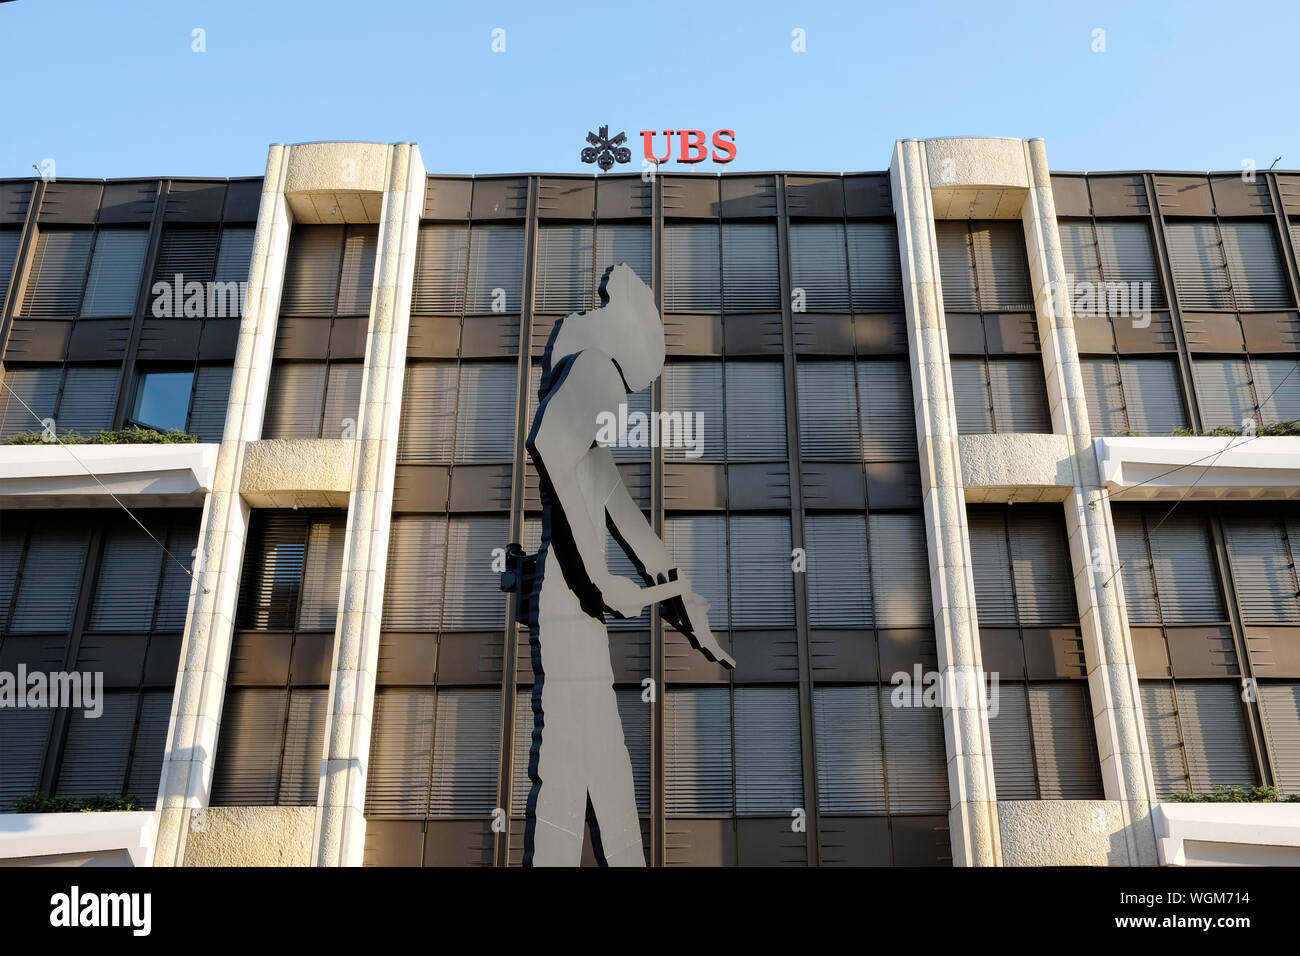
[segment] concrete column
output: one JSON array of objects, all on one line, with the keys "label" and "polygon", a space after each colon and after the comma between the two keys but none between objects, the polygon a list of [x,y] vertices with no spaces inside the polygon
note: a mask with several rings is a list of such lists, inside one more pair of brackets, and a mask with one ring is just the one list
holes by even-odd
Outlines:
[{"label": "concrete column", "polygon": [[225,427],[218,453],[212,489],[204,506],[195,571],[197,585],[192,589],[160,782],[153,865],[182,865],[190,826],[202,826],[202,818],[192,812],[207,806],[231,649],[241,567],[250,510],[238,493],[245,443],[260,437],[277,324],[279,301],[289,237],[290,217],[283,191],[288,162],[288,149],[274,144],[269,152],[250,268],[248,295],[238,340]]},{"label": "concrete column", "polygon": [[364,808],[399,426],[416,245],[425,192],[425,171],[417,145],[400,143],[390,148],[381,216],[352,483],[351,505],[348,516],[321,781],[314,837],[313,864],[323,866],[362,865],[365,830]]},{"label": "concrete column", "polygon": [[[1030,188],[1022,210],[1053,429],[1069,439],[1076,486],[1064,504],[1088,672],[1090,692],[1106,798],[1121,802],[1124,814],[1124,833],[1131,865],[1155,865],[1158,861],[1150,810],[1155,798],[1132,644],[1124,606],[1117,546],[1110,507],[1101,483],[1090,430],[1087,407],[1046,154],[1042,139],[1023,144]],[[1107,321],[1098,316],[1080,321]]]},{"label": "concrete column", "polygon": [[949,361],[930,181],[925,144],[915,141],[897,142],[891,166],[891,185],[898,230],[912,372],[921,475],[939,665],[945,690],[944,723],[949,782],[951,839],[954,865],[1000,865],[1001,850],[987,710],[982,691],[984,682]]}]

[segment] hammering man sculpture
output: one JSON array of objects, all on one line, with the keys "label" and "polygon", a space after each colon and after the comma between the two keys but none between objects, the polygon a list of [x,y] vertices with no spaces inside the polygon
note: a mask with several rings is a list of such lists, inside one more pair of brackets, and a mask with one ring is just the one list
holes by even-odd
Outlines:
[{"label": "hammering man sculpture", "polygon": [[[616,704],[605,614],[634,619],[650,604],[660,603],[662,616],[710,660],[735,666],[709,629],[706,602],[691,590],[623,483],[609,448],[595,443],[600,413],[617,411],[630,394],[649,387],[664,369],[665,333],[650,290],[626,264],[607,269],[600,286],[601,308],[567,315],[553,330],[544,359],[537,410],[526,445],[539,474],[543,509],[541,546],[534,559],[512,544],[510,565],[501,587],[518,593],[520,620],[528,620],[535,682],[524,864],[540,866],[580,865],[589,803],[593,815],[593,848],[601,865],[645,866],[631,766]],[[606,570],[605,527],[632,562],[646,586]]]}]

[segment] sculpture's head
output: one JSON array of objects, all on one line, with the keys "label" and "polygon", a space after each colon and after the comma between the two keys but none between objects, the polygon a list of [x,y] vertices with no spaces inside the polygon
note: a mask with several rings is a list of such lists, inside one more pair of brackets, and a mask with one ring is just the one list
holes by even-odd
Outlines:
[{"label": "sculpture's head", "polygon": [[617,363],[630,392],[639,391],[649,386],[662,373],[665,357],[665,341],[662,321],[655,305],[652,291],[628,265],[620,263],[606,270],[600,286],[601,305],[598,309],[572,314],[562,319],[550,341],[548,368],[553,366],[562,358],[590,348],[600,349]]}]

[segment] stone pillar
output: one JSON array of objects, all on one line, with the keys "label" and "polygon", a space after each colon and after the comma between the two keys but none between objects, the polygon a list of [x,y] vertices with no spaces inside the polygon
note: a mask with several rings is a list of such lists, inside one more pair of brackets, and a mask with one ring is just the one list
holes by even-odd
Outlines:
[{"label": "stone pillar", "polygon": [[219,724],[224,701],[240,575],[250,508],[240,497],[239,486],[245,443],[260,437],[277,324],[280,293],[290,232],[290,216],[283,192],[290,151],[274,144],[269,152],[250,267],[248,295],[239,334],[223,438],[219,448],[211,493],[205,502],[194,574],[198,584],[192,589],[159,788],[153,863],[160,866],[182,865],[190,825],[201,826],[201,817],[191,819],[193,811],[208,806]]},{"label": "stone pillar", "polygon": [[312,861],[319,866],[362,865],[365,831],[364,808],[395,470],[418,226],[424,203],[425,171],[417,145],[399,144],[391,147],[381,216],[352,483],[351,505],[348,515],[339,606]]},{"label": "stone pillar", "polygon": [[[1090,693],[1106,799],[1120,801],[1124,811],[1124,831],[1131,865],[1155,865],[1158,861],[1150,810],[1155,798],[1132,643],[1124,603],[1117,544],[1109,504],[1100,479],[1090,426],[1048,166],[1042,139],[1023,143],[1030,187],[1022,212],[1053,430],[1069,438],[1076,485],[1064,504],[1088,673]],[[1107,321],[1101,316],[1080,321]]]},{"label": "stone pillar", "polygon": [[954,865],[1000,865],[1001,850],[987,710],[982,691],[984,682],[950,370],[929,172],[925,144],[915,141],[897,142],[891,166],[891,187],[898,228],[911,364],[938,660],[945,690],[944,722],[950,797],[949,817]]}]

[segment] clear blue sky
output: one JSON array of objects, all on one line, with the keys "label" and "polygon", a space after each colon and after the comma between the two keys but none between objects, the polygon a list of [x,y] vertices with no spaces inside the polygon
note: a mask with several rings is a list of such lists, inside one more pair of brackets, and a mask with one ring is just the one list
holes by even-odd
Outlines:
[{"label": "clear blue sky", "polygon": [[[577,160],[586,131],[606,122],[629,133],[639,169],[640,128],[735,129],[740,152],[731,170],[865,170],[886,168],[895,138],[963,135],[1044,136],[1053,169],[1238,169],[1246,156],[1265,168],[1281,153],[1279,168],[1300,168],[1300,104],[1294,43],[1300,18],[1298,0],[1254,2],[876,2],[597,0],[582,3],[283,0],[20,0],[0,4],[0,177],[32,175],[31,164],[54,157],[58,176],[261,175],[268,143],[322,140],[417,141],[430,172],[594,171]],[[206,53],[191,52],[193,28],[206,30]],[[792,29],[805,30],[807,52],[792,53]],[[506,52],[492,53],[492,29],[505,29]],[[1105,29],[1105,52],[1092,52],[1095,28]]]}]

